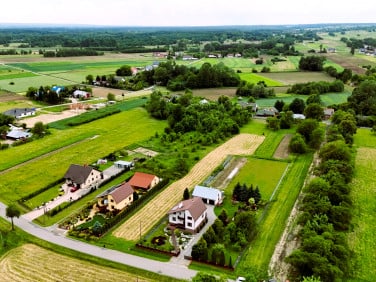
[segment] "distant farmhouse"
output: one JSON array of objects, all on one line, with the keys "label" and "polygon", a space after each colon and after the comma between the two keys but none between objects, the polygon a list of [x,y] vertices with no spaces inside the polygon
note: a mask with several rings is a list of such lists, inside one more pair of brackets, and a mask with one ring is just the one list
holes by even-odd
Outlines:
[{"label": "distant farmhouse", "polygon": [[5,112],[4,111],[4,115],[11,116],[17,119],[23,118],[28,116],[32,116],[36,114],[36,109],[34,108],[15,108],[10,110],[9,110]]}]

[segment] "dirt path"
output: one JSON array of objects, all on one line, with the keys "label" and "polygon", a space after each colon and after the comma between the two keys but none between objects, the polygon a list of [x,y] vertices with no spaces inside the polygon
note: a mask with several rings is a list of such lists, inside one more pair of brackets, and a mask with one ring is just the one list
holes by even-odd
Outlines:
[{"label": "dirt path", "polygon": [[280,143],[278,147],[275,152],[273,157],[277,159],[284,159],[288,158],[289,154],[289,151],[288,146],[292,137],[292,134],[286,134]]},{"label": "dirt path", "polygon": [[113,232],[114,236],[123,238],[134,241],[138,239],[142,236],[165,215],[176,204],[182,199],[183,192],[185,188],[193,189],[194,186],[200,183],[219,165],[223,162],[228,155],[251,155],[263,141],[265,137],[256,135],[246,134],[239,134],[226,142],[212,151],[193,167],[187,175],[169,186],[154,198],[144,207],[122,225]]}]

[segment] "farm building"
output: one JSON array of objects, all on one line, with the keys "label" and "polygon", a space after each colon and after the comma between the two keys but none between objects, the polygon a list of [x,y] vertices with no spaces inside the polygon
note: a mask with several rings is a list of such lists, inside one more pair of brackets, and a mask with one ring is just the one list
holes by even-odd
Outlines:
[{"label": "farm building", "polygon": [[274,107],[268,107],[270,108],[266,108],[257,110],[256,115],[256,116],[269,117],[273,117],[278,115],[279,113],[279,111]]},{"label": "farm building", "polygon": [[82,166],[80,165],[72,164],[64,176],[66,182],[65,184],[69,187],[73,187],[77,189],[81,189],[97,187],[98,184],[102,178],[103,177],[101,172],[91,167],[86,165]]},{"label": "farm building", "polygon": [[222,203],[224,195],[223,191],[218,190],[218,189],[207,187],[197,185],[194,189],[192,195],[194,197],[200,197],[205,204],[215,205],[219,205]]},{"label": "farm building", "polygon": [[305,115],[301,114],[293,114],[293,119],[297,119],[302,120],[306,118]]},{"label": "farm building", "polygon": [[75,90],[73,93],[73,97],[76,98],[80,98],[85,99],[90,97],[90,93],[86,91],[79,90]]},{"label": "farm building", "polygon": [[34,108],[16,108],[9,110],[3,113],[4,115],[11,116],[17,119],[23,118],[24,117],[31,116],[36,114],[36,109]]},{"label": "farm building", "polygon": [[120,160],[114,162],[114,166],[119,169],[129,169],[135,165],[133,164],[135,163],[126,161]]},{"label": "farm building", "polygon": [[326,120],[330,119],[333,115],[335,111],[334,109],[330,108],[325,108],[324,111],[324,119]]},{"label": "farm building", "polygon": [[129,183],[132,187],[133,189],[137,190],[139,189],[144,190],[148,190],[152,188],[156,185],[158,184],[160,179],[157,176],[140,172],[136,172],[133,176],[129,181]]},{"label": "farm building", "polygon": [[207,209],[201,198],[197,197],[192,198],[181,202],[175,206],[168,212],[169,218],[169,225],[194,233],[198,232],[207,222]]},{"label": "farm building", "polygon": [[26,139],[32,136],[32,133],[26,130],[21,129],[16,127],[14,127],[6,134],[6,138],[16,140]]},{"label": "farm building", "polygon": [[66,88],[63,86],[56,86],[58,85],[54,86],[50,89],[55,92],[56,92],[57,95],[59,95],[61,91],[62,91]]},{"label": "farm building", "polygon": [[114,210],[121,210],[132,203],[133,201],[133,195],[134,191],[133,188],[129,185],[130,184],[126,182],[119,185],[111,187],[99,195],[97,197],[97,204],[99,208],[104,207],[111,211]]}]

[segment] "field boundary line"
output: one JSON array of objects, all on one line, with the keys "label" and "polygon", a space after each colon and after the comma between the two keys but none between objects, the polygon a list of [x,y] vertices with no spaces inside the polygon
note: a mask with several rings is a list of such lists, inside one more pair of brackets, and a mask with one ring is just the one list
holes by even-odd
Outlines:
[{"label": "field boundary line", "polygon": [[98,135],[94,135],[94,136],[89,137],[73,143],[57,149],[53,150],[49,152],[36,157],[21,163],[14,166],[0,171],[0,175],[6,174],[7,173],[11,171],[19,168],[23,166],[33,162],[39,160],[57,153],[74,146],[84,142],[92,140],[97,137],[98,137]]}]

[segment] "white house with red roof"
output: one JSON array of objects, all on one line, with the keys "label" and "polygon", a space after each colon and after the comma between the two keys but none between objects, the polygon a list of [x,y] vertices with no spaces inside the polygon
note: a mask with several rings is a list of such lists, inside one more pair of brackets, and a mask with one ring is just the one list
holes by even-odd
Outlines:
[{"label": "white house with red roof", "polygon": [[171,209],[168,213],[169,219],[169,225],[194,233],[198,232],[205,225],[207,221],[207,208],[201,198],[197,197],[192,198],[187,200],[182,201]]},{"label": "white house with red roof", "polygon": [[129,183],[132,187],[133,189],[138,190],[148,190],[152,188],[159,183],[160,179],[157,176],[150,174],[140,172],[136,172],[133,176],[129,181]]}]

